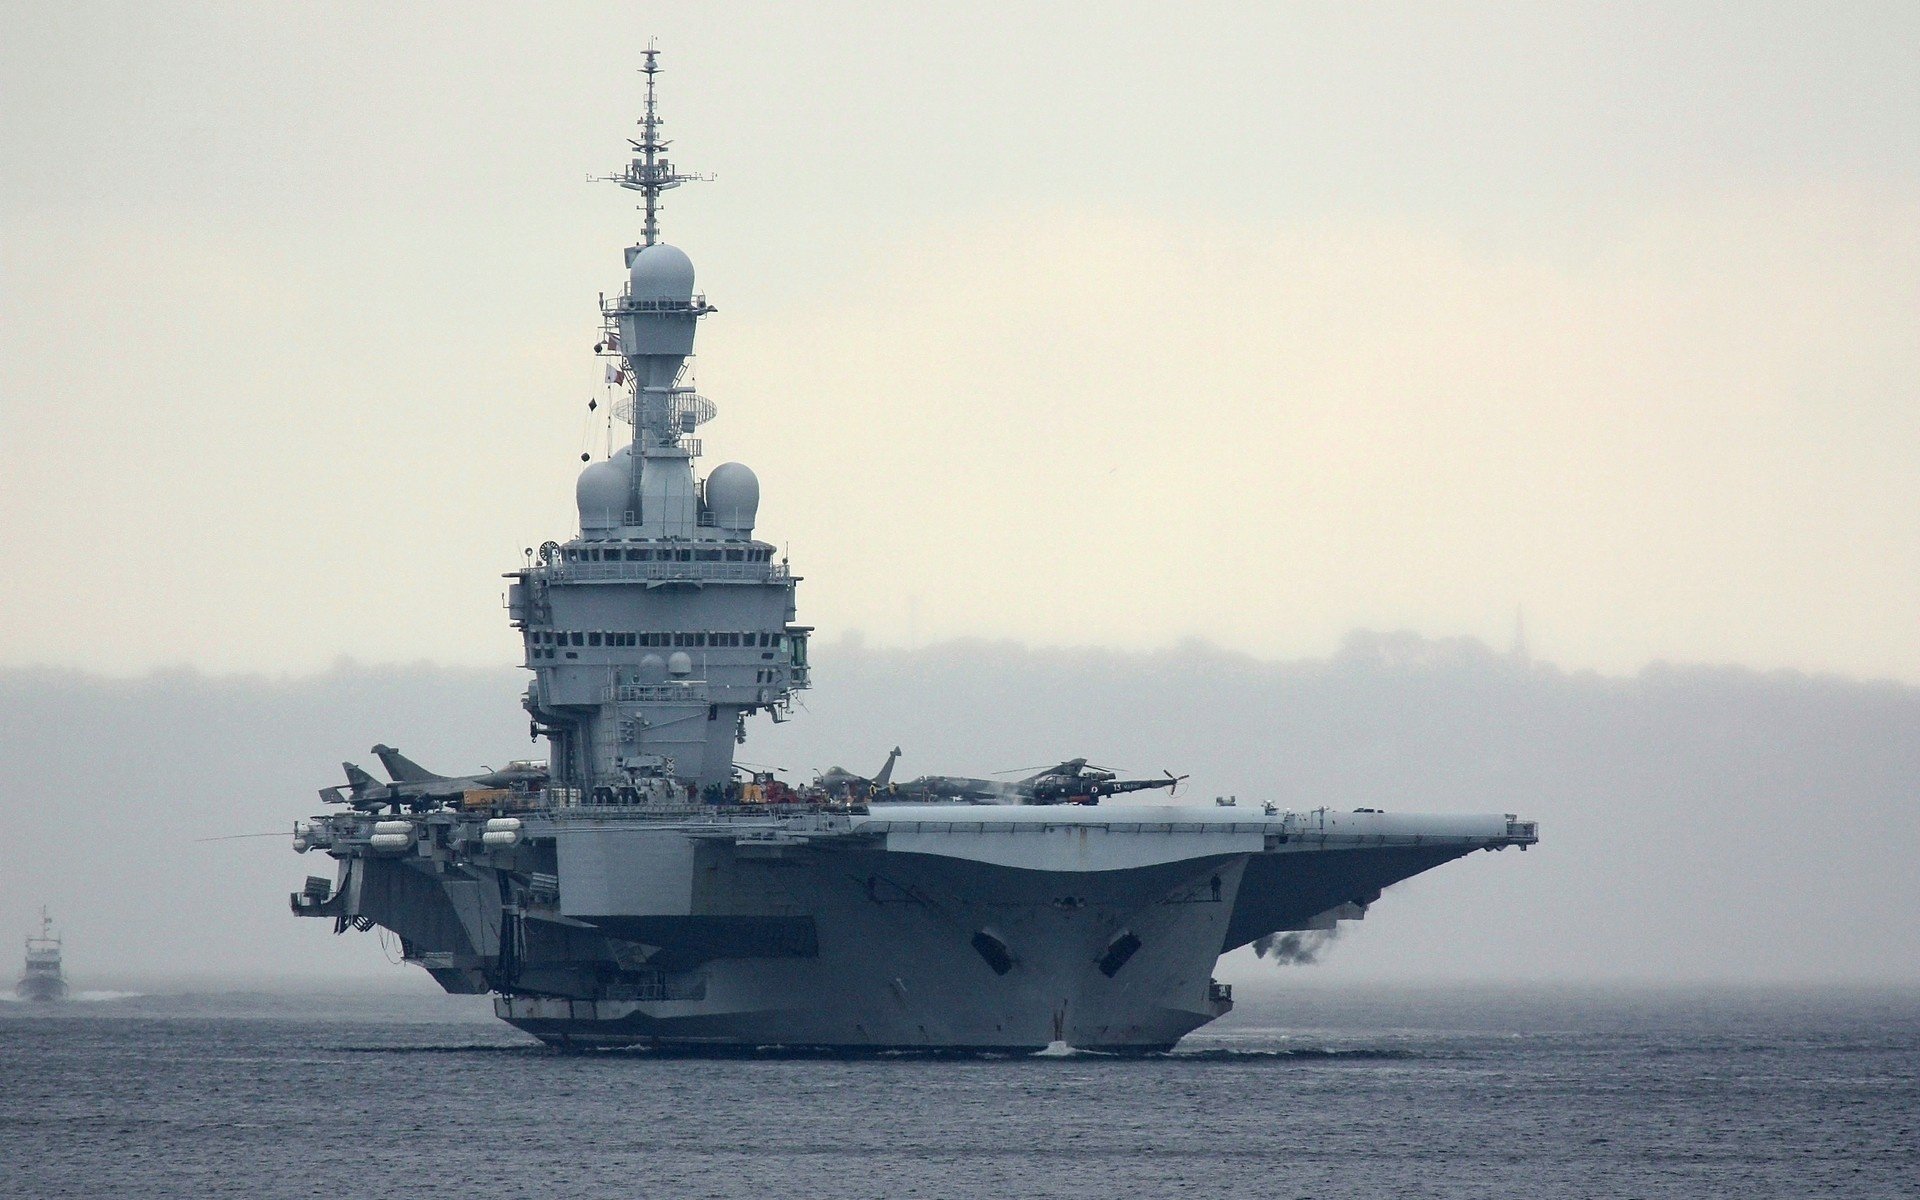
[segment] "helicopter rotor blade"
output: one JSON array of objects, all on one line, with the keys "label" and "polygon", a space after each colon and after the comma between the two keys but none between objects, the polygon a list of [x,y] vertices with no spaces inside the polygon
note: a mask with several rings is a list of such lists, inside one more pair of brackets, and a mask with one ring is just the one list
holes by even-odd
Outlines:
[{"label": "helicopter rotor blade", "polygon": [[1059,764],[1043,764],[1034,766],[999,770],[990,772],[989,775],[1000,776],[1021,773],[1031,773],[1049,770]]}]

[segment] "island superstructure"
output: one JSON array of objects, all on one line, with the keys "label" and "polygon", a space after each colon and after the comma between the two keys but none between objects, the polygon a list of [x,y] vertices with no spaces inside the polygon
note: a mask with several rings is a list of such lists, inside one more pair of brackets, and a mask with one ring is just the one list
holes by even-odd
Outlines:
[{"label": "island superstructure", "polygon": [[615,181],[641,195],[644,220],[619,293],[602,298],[598,342],[628,438],[578,475],[578,534],[540,547],[509,575],[505,604],[533,676],[522,702],[549,759],[472,777],[437,777],[384,745],[376,748],[393,781],[384,785],[347,763],[350,789],[322,789],[344,809],[296,826],[295,848],[334,857],[336,876],[313,876],[291,902],[297,915],[333,918],[336,931],[380,925],[398,934],[402,953],[452,992],[493,993],[499,1016],[555,1045],[696,1044],[1023,1050],[1056,1044],[1130,1051],[1160,1050],[1231,1008],[1230,991],[1211,977],[1219,955],[1266,935],[1360,918],[1388,884],[1474,851],[1534,843],[1536,828],[1510,815],[1432,816],[1195,803],[1101,804],[1114,793],[1172,787],[1177,778],[1126,780],[1074,758],[1015,784],[944,775],[891,783],[892,760],[872,781],[836,769],[808,788],[737,770],[734,755],[757,714],[786,720],[796,692],[809,686],[809,626],[797,623],[796,577],[774,545],[755,536],[761,488],[748,466],[725,462],[701,476],[699,430],[716,408],[686,383],[698,322],[717,311],[698,290],[690,257],[659,238],[660,194],[694,178],[669,161],[656,101],[657,52],[648,49],[642,132]]},{"label": "island superstructure", "polygon": [[50,917],[43,907],[39,933],[28,935],[25,942],[25,961],[22,975],[17,984],[16,994],[25,1000],[36,1002],[57,1002],[65,999],[68,993],[68,985],[63,973],[61,939],[54,934]]}]

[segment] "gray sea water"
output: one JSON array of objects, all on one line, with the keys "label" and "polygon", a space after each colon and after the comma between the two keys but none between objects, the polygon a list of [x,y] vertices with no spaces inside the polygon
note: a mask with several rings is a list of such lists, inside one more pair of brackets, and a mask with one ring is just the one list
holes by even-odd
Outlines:
[{"label": "gray sea water", "polygon": [[1275,985],[1241,990],[1239,1010],[1162,1057],[1132,1060],[1086,1055],[978,1059],[686,1058],[633,1052],[570,1057],[545,1050],[470,1004],[419,996],[237,994],[102,996],[52,1009],[0,1004],[0,1194],[9,1197],[1085,1197],[1913,1197],[1920,1187],[1920,990],[1628,990],[1294,987]]}]

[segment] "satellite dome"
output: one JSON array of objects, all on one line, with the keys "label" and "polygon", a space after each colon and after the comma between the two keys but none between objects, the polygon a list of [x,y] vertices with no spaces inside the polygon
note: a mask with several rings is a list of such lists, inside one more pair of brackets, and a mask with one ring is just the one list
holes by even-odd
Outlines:
[{"label": "satellite dome", "polygon": [[658,685],[666,679],[667,669],[665,660],[658,654],[649,653],[640,660],[637,670],[639,682],[645,685]]},{"label": "satellite dome", "polygon": [[694,266],[686,254],[677,248],[664,243],[641,247],[630,263],[630,297],[637,301],[689,301],[693,295],[695,279]]},{"label": "satellite dome", "polygon": [[622,525],[629,498],[630,475],[625,462],[603,461],[591,464],[580,474],[575,488],[582,531],[614,529]]},{"label": "satellite dome", "polygon": [[718,465],[707,477],[705,494],[708,513],[712,514],[718,528],[736,531],[750,532],[754,526],[760,497],[760,487],[755,473],[745,465],[735,462]]},{"label": "satellite dome", "polygon": [[690,674],[692,670],[692,658],[683,651],[675,651],[667,658],[667,672],[674,677],[684,677]]}]

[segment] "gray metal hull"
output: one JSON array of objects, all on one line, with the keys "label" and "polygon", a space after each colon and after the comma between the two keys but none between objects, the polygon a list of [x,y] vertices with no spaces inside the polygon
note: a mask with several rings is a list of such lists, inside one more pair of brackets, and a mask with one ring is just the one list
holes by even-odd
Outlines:
[{"label": "gray metal hull", "polygon": [[[852,1049],[1037,1050],[1058,1042],[1089,1049],[1164,1049],[1229,1007],[1211,988],[1211,974],[1232,908],[1209,885],[1218,874],[1230,899],[1239,863],[1202,861],[1094,874],[1018,870],[927,856],[856,852],[801,856],[780,868],[782,889],[811,898],[806,916],[817,936],[810,955],[712,961],[703,966],[701,998],[651,1001],[584,1001],[505,996],[496,1003],[500,1016],[546,1041],[570,1045],[713,1043]],[[1123,933],[1139,938],[1139,948],[1109,975],[1100,968],[1108,946]],[[1164,897],[1192,893],[1202,902],[1165,904]]]},{"label": "gray metal hull", "polygon": [[1362,814],[1243,814],[1205,807],[1022,808],[900,804],[866,813],[773,818],[736,814],[694,819],[584,812],[529,815],[511,846],[481,843],[472,818],[440,813],[415,818],[419,832],[403,851],[375,853],[348,817],[302,836],[341,859],[340,889],[323,900],[295,896],[296,913],[335,916],[338,928],[379,924],[400,933],[405,955],[454,991],[495,993],[497,1015],[551,1045],[575,1048],[622,1046],[1022,1052],[1058,1045],[1115,1052],[1163,1050],[1231,1008],[1230,993],[1210,978],[1220,954],[1268,933],[1359,918],[1385,885],[1477,849],[1530,844],[1534,832],[1503,817],[1425,818]]},{"label": "gray metal hull", "polygon": [[55,1003],[66,1000],[68,994],[68,986],[62,978],[55,976],[28,975],[22,978],[17,985],[16,994],[23,1000],[36,1003]]}]

